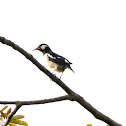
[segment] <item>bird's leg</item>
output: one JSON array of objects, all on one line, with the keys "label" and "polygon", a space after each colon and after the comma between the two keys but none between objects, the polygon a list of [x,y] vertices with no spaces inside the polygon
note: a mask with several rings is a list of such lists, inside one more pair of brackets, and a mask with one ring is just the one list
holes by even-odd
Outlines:
[{"label": "bird's leg", "polygon": [[51,73],[55,75],[53,76],[56,76],[56,74],[54,74],[55,70]]},{"label": "bird's leg", "polygon": [[[56,71],[55,70],[51,73],[55,76],[57,75],[53,73]],[[52,79],[49,80],[52,81]]]},{"label": "bird's leg", "polygon": [[60,78],[61,80],[61,78],[63,74],[63,73],[62,71]]}]

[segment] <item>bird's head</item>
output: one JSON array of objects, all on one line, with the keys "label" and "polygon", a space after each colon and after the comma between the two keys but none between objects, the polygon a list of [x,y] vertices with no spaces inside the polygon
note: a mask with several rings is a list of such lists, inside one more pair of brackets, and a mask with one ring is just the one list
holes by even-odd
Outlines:
[{"label": "bird's head", "polygon": [[38,47],[33,50],[34,52],[34,50],[38,50],[42,52],[43,54],[48,53],[51,51],[51,50],[47,44],[40,44]]}]

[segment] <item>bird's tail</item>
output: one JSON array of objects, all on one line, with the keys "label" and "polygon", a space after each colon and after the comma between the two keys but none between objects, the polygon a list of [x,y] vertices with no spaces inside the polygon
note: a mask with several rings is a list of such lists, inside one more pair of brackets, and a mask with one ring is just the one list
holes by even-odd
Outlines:
[{"label": "bird's tail", "polygon": [[75,73],[71,67],[70,65],[69,68],[75,75]]}]

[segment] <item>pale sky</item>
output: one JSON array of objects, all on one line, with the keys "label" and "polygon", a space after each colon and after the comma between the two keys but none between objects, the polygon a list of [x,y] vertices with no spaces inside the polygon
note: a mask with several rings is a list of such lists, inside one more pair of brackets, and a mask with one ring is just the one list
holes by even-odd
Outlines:
[{"label": "pale sky", "polygon": [[[42,43],[47,43],[53,51],[63,56],[73,63],[71,66],[75,72],[75,75],[69,70],[65,71],[62,77],[62,81],[74,91],[79,94],[93,106],[100,111],[114,120],[123,125],[126,125],[126,101],[125,103],[126,95],[126,87],[125,89],[126,81],[126,0],[108,0],[104,1],[98,0],[45,0],[1,0],[0,4],[0,35],[12,41],[30,53],[44,66],[51,71],[48,67],[41,52],[32,50]],[[45,75],[37,69],[34,65],[18,52],[7,46],[0,43],[0,56],[1,60],[0,65],[0,72],[1,96],[0,100],[36,100],[61,96],[66,94],[58,85],[53,82]],[[86,110],[77,103],[69,101],[64,101],[60,102],[41,105],[27,106],[21,107],[17,114],[21,114],[25,115],[24,120],[31,126],[39,125],[49,126],[53,125],[58,126],[85,126],[90,123],[94,126],[105,126],[106,124],[96,119]],[[57,74],[58,78],[61,74]],[[0,108],[4,107],[0,104]],[[15,106],[9,106],[13,108]]]}]

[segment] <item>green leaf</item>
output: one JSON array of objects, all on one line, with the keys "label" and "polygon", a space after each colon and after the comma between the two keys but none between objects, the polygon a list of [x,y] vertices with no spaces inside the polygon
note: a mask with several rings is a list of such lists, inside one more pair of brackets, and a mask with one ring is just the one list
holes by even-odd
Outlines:
[{"label": "green leaf", "polygon": [[87,126],[92,126],[92,124],[88,124]]},{"label": "green leaf", "polygon": [[20,119],[25,117],[22,115],[16,115],[12,117],[11,120],[15,120]]},{"label": "green leaf", "polygon": [[2,116],[5,120],[6,116],[6,113],[3,113],[1,110],[1,118]]},{"label": "green leaf", "polygon": [[0,112],[2,112],[9,106],[5,106],[1,111],[0,109]]},{"label": "green leaf", "polygon": [[7,111],[6,115],[7,113],[7,117],[11,112],[11,108]]},{"label": "green leaf", "polygon": [[28,126],[28,125],[25,121],[17,120],[12,120],[11,122],[16,124]]},{"label": "green leaf", "polygon": [[1,118],[0,117],[0,121],[3,121],[5,119]]},{"label": "green leaf", "polygon": [[9,123],[10,126],[17,126],[17,125],[13,123]]}]

